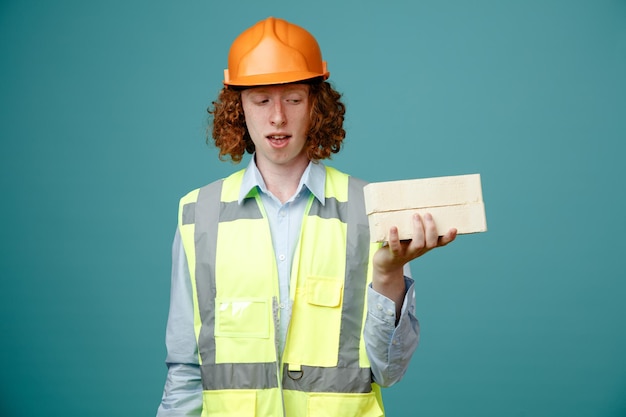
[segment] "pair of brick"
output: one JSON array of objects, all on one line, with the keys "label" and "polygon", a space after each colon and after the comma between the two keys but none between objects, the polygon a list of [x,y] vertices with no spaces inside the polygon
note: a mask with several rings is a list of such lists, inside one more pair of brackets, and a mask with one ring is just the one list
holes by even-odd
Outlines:
[{"label": "pair of brick", "polygon": [[440,236],[444,234],[451,228],[456,228],[459,234],[485,232],[487,229],[480,174],[463,175],[420,179],[370,183],[364,188],[365,204],[370,226],[371,242],[387,241],[389,228],[396,225],[401,239],[410,239],[412,234],[412,215],[416,212],[422,215],[428,212],[433,216]]}]

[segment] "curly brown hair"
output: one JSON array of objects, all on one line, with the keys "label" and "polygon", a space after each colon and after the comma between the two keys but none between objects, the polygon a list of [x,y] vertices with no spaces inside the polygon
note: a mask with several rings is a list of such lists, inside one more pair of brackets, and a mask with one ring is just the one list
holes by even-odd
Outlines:
[{"label": "curly brown hair", "polygon": [[[330,158],[332,153],[338,153],[346,134],[343,125],[345,113],[345,106],[341,101],[341,94],[334,89],[327,81],[316,80],[309,83],[310,115],[311,120],[307,136],[306,154],[310,160],[315,161]],[[224,160],[228,154],[234,163],[239,163],[245,152],[252,154],[255,150],[255,146],[251,139],[246,126],[244,113],[241,98],[241,89],[229,87],[224,87],[220,92],[218,97],[207,110],[212,119],[212,137],[219,150],[219,159]],[[207,144],[210,139],[207,134]]]}]

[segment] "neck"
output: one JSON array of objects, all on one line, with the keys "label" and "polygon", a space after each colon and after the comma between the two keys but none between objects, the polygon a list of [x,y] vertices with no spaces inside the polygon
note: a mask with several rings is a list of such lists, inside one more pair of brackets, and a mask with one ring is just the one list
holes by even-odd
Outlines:
[{"label": "neck", "polygon": [[301,163],[291,166],[280,166],[272,165],[265,167],[257,165],[258,168],[269,191],[283,203],[289,200],[296,192],[302,176],[308,165],[309,161],[306,160]]}]

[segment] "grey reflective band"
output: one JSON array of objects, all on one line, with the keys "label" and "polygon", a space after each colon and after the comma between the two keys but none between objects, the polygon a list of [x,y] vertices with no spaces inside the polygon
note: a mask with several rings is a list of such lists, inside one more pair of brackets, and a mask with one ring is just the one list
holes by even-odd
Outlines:
[{"label": "grey reflective band", "polygon": [[220,215],[219,222],[228,222],[243,219],[262,219],[263,217],[262,213],[254,198],[243,199],[241,206],[238,201],[228,202],[222,202],[220,205]]},{"label": "grey reflective band", "polygon": [[269,389],[278,387],[277,369],[275,361],[274,362],[264,363],[206,364],[201,365],[202,384],[204,390],[239,389]]},{"label": "grey reflective band", "polygon": [[182,217],[182,224],[184,225],[191,224],[195,223],[195,204],[197,203],[188,203],[183,206]]},{"label": "grey reflective band", "polygon": [[214,270],[217,242],[217,229],[219,218],[219,204],[223,181],[217,181],[200,189],[196,205],[196,222],[194,236],[196,256],[196,268],[195,275],[199,312],[202,324],[198,340],[198,348],[202,363],[215,364],[216,350],[214,337],[215,315],[214,317],[216,291],[215,268]]},{"label": "grey reflective band", "polygon": [[[203,389],[207,390],[230,389],[257,389],[274,388],[278,386],[276,362],[258,363],[216,364],[216,349],[214,336],[216,283],[214,266],[216,256],[218,223],[222,221],[231,221],[236,219],[247,218],[258,219],[263,217],[254,199],[248,199],[240,206],[237,202],[225,203],[220,201],[223,181],[218,181],[200,189],[194,215],[196,222],[194,239],[196,252],[196,285],[199,308],[202,324],[198,340],[199,352],[202,359],[201,369]],[[185,206],[182,211],[185,219]]]},{"label": "grey reflective band", "polygon": [[283,388],[285,389],[309,392],[326,392],[349,393],[366,393],[371,392],[372,388],[371,372],[370,368],[339,368],[335,367],[329,368],[319,367],[301,366],[301,372],[289,372],[286,364],[283,371]]},{"label": "grey reflective band", "polygon": [[336,218],[345,223],[348,221],[347,216],[348,206],[348,202],[339,202],[336,198],[333,197],[325,199],[325,204],[323,205],[316,199],[314,199],[314,202],[310,209],[308,216],[317,216],[324,219],[331,219]]},{"label": "grey reflective band", "polygon": [[366,183],[349,176],[348,191],[348,214],[346,254],[346,265],[339,346],[338,367],[343,368],[359,367],[359,346],[362,335],[361,329],[366,291],[366,282],[369,260],[369,226],[364,203],[363,187]]},{"label": "grey reflective band", "polygon": [[318,367],[302,366],[299,372],[288,372],[288,364],[284,364],[283,387],[287,389],[309,392],[328,392],[367,393],[372,391],[371,368],[361,368],[359,364],[360,353],[359,348],[362,335],[361,328],[363,318],[370,245],[368,220],[365,210],[363,188],[366,183],[349,176],[348,189],[348,202],[340,202],[333,198],[327,198],[323,207],[316,199],[309,212],[309,216],[315,215],[327,219],[337,218],[347,224],[346,263],[341,324],[337,367]]}]

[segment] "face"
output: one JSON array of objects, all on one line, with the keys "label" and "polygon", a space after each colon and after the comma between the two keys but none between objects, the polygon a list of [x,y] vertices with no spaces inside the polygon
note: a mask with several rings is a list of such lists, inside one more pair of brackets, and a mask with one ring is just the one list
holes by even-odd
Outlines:
[{"label": "face", "polygon": [[309,110],[309,86],[305,84],[288,84],[284,85],[254,87],[242,91],[241,97],[247,128],[251,138],[256,148],[256,162],[261,172],[266,169],[295,169],[306,167],[309,161],[304,150],[310,121]]}]

